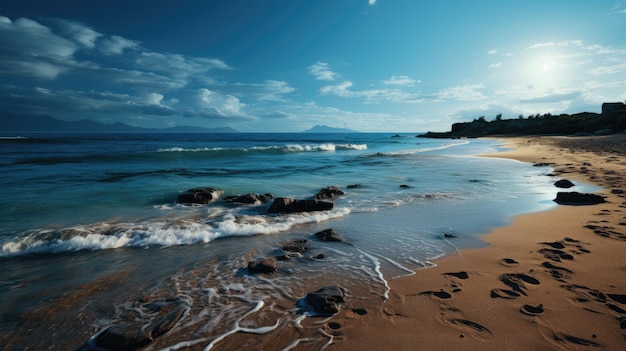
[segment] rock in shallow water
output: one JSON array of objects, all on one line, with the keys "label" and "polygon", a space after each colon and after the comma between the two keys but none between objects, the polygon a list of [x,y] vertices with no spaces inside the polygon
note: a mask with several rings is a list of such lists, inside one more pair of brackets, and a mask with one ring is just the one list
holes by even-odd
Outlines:
[{"label": "rock in shallow water", "polygon": [[305,299],[313,308],[315,312],[321,315],[332,315],[338,313],[339,309],[338,303],[344,302],[345,298],[345,293],[342,287],[336,286],[327,286],[315,291],[317,292],[308,293]]},{"label": "rock in shallow water", "polygon": [[572,182],[566,179],[562,179],[560,180],[559,180],[554,183],[555,187],[562,188],[569,188],[575,186]]},{"label": "rock in shallow water", "polygon": [[559,204],[568,205],[589,205],[598,204],[606,202],[605,197],[595,194],[588,193],[568,192],[558,192],[556,197],[553,201]]},{"label": "rock in shallow water", "polygon": [[226,202],[238,203],[247,204],[264,203],[275,197],[271,194],[260,194],[253,193],[249,194],[232,196],[225,197],[224,200]]},{"label": "rock in shallow water", "polygon": [[208,204],[217,200],[223,193],[223,191],[219,189],[208,187],[202,187],[200,188],[193,188],[186,191],[180,194],[177,199],[177,203],[186,204]]},{"label": "rock in shallow water", "polygon": [[332,200],[336,197],[344,195],[345,193],[336,186],[328,186],[330,187],[322,188],[314,197],[315,200]]},{"label": "rock in shallow water", "polygon": [[248,271],[251,273],[273,273],[278,271],[278,266],[276,260],[272,258],[265,258],[263,259],[259,259],[255,261],[248,263]]},{"label": "rock in shallow water", "polygon": [[337,233],[332,229],[326,229],[315,234],[316,238],[322,241],[333,242],[343,242],[346,240],[343,238]]},{"label": "rock in shallow water", "polygon": [[96,337],[96,346],[111,350],[128,351],[135,350],[147,345],[153,340],[149,332],[150,331],[142,330],[142,323],[134,322],[114,324]]},{"label": "rock in shallow water", "polygon": [[296,200],[292,198],[276,198],[271,205],[268,210],[268,212],[273,213],[286,213],[305,212],[320,211],[331,210],[334,206],[332,202],[321,201],[313,200]]}]

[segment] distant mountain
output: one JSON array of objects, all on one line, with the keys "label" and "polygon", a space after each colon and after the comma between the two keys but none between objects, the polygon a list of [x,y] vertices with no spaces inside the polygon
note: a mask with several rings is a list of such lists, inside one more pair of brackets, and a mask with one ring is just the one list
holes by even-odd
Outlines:
[{"label": "distant mountain", "polygon": [[23,115],[4,112],[0,112],[0,132],[61,132],[108,133],[152,133],[156,132],[163,133],[235,133],[239,132],[229,127],[215,128],[207,128],[188,126],[181,126],[166,128],[145,128],[135,127],[122,123],[106,124],[87,119],[83,119],[78,121],[63,121],[53,117],[45,115]]},{"label": "distant mountain", "polygon": [[352,129],[331,127],[324,125],[317,125],[307,130],[303,131],[303,133],[358,133],[358,131],[350,130]]}]

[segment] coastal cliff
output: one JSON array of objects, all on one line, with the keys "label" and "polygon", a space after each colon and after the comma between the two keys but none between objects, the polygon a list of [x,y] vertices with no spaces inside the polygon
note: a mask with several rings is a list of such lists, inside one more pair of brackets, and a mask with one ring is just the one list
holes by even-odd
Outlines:
[{"label": "coastal cliff", "polygon": [[472,137],[495,135],[537,135],[541,134],[564,135],[607,135],[626,131],[626,104],[619,102],[615,103],[603,103],[601,114],[585,112],[573,114],[563,114],[559,115],[543,114],[532,115],[525,118],[521,115],[516,119],[502,119],[501,113],[494,120],[488,121],[482,116],[470,122],[453,123],[449,132],[429,132],[419,137],[439,138]]}]

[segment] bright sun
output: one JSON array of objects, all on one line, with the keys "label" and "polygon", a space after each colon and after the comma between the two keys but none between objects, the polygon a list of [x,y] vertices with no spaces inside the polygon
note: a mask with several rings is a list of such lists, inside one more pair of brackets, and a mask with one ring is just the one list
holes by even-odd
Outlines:
[{"label": "bright sun", "polygon": [[545,72],[547,72],[551,70],[551,64],[549,63],[544,63],[542,66],[542,70]]}]

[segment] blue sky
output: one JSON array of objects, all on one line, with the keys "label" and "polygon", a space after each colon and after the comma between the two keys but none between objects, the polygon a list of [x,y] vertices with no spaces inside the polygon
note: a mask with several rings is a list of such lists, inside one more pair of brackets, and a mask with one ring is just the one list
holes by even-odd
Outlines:
[{"label": "blue sky", "polygon": [[0,6],[0,111],[24,114],[48,114],[64,120],[91,119],[104,122],[122,122],[141,127],[166,127],[180,125],[211,127],[229,126],[243,132],[298,132],[320,124],[369,132],[447,131],[452,123],[484,116],[489,120],[501,112],[505,118],[547,113],[599,112],[602,101],[626,101],[626,2],[599,0],[507,1],[341,0],[117,1],[54,1],[4,0]]}]

